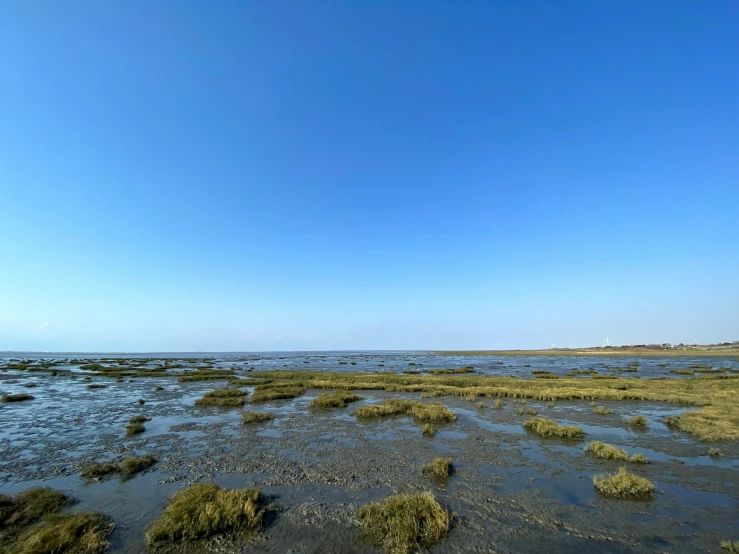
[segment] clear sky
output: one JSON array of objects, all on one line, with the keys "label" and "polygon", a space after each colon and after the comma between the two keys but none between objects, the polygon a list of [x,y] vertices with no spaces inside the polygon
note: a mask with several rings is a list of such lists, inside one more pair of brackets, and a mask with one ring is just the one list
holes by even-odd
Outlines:
[{"label": "clear sky", "polygon": [[398,1],[68,1],[0,1],[0,350],[112,350],[116,351],[507,348],[594,344],[739,340],[739,2],[735,0]]}]

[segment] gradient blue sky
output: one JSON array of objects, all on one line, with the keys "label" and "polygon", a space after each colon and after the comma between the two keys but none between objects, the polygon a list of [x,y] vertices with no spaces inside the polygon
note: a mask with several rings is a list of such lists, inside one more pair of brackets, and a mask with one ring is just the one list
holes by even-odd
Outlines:
[{"label": "gradient blue sky", "polygon": [[0,349],[153,351],[216,350],[504,348],[615,343],[739,340],[739,7],[738,1],[427,1],[349,2],[41,1],[0,2]]}]

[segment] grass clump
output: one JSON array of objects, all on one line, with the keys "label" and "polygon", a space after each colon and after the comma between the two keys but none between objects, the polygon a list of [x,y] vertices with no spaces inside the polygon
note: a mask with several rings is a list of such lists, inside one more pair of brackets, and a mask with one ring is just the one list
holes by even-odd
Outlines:
[{"label": "grass clump", "polygon": [[178,378],[178,381],[183,382],[191,382],[213,380],[225,380],[234,376],[234,372],[230,370],[197,369],[199,370],[186,373]]},{"label": "grass clump", "polygon": [[137,457],[130,457],[123,460],[120,465],[120,472],[126,476],[130,476],[145,470],[153,466],[157,461],[152,455],[144,455]]},{"label": "grass clump", "polygon": [[591,408],[592,412],[596,414],[603,415],[609,415],[614,413],[615,412],[611,409],[607,408],[603,406],[596,405]]},{"label": "grass clump", "polygon": [[530,399],[544,402],[557,401],[589,401],[593,400],[639,402],[667,402],[678,405],[691,405],[699,409],[681,413],[675,420],[676,427],[704,441],[715,442],[726,440],[739,440],[739,404],[736,400],[739,389],[739,375],[709,375],[678,378],[659,378],[583,379],[579,377],[567,377],[556,380],[524,379],[501,376],[468,374],[450,375],[406,375],[386,372],[378,373],[347,373],[324,371],[301,371],[276,370],[259,372],[260,378],[273,380],[273,385],[334,390],[380,390],[396,393],[420,393],[423,397],[464,396],[474,393],[478,398],[485,397],[496,399]]},{"label": "grass clump", "polygon": [[593,441],[586,446],[585,451],[593,454],[597,457],[602,459],[623,461],[627,461],[629,458],[627,451],[609,444],[598,441]]},{"label": "grass clump", "polygon": [[629,420],[629,424],[634,427],[641,428],[647,428],[649,421],[643,416],[639,415],[635,415]]},{"label": "grass clump", "polygon": [[600,493],[606,496],[619,498],[630,499],[650,498],[657,487],[647,479],[628,472],[625,467],[621,467],[616,474],[610,475],[599,475],[593,478],[595,487]]},{"label": "grass clump", "polygon": [[56,512],[66,505],[72,502],[71,498],[61,491],[45,487],[36,487],[21,492],[14,496],[0,494],[0,528],[23,526],[33,523],[42,517]]},{"label": "grass clump", "polygon": [[734,541],[725,540],[721,541],[721,548],[733,554],[739,554],[739,541]]},{"label": "grass clump", "polygon": [[233,406],[238,407],[243,406],[246,402],[247,391],[243,391],[239,389],[220,389],[205,393],[203,397],[195,401],[195,406]]},{"label": "grass clump", "polygon": [[129,423],[142,423],[150,420],[151,418],[148,417],[143,415],[135,415],[137,416],[133,416],[129,419]]},{"label": "grass clump", "polygon": [[382,404],[365,406],[359,407],[355,413],[356,417],[363,419],[375,418],[406,414],[412,415],[417,419],[422,421],[437,422],[451,422],[457,419],[456,413],[448,409],[442,404],[427,404],[416,401],[409,400],[385,399]]},{"label": "grass clump", "polygon": [[125,427],[127,434],[131,435],[143,433],[146,429],[143,423],[137,422],[135,423],[130,423],[127,425]]},{"label": "grass clump", "polygon": [[709,448],[708,454],[710,457],[715,458],[721,457],[723,455],[722,451],[718,448]]},{"label": "grass clump", "polygon": [[176,542],[197,540],[228,532],[238,531],[252,533],[262,529],[265,513],[262,494],[258,489],[224,489],[213,483],[199,483],[177,492],[170,500],[162,515],[151,526],[145,533],[147,545],[151,546],[159,542]]},{"label": "grass clump", "polygon": [[475,373],[474,368],[470,366],[453,369],[438,369],[424,370],[424,372],[434,375],[456,374]]},{"label": "grass clump", "polygon": [[499,409],[500,409],[503,407],[503,403],[501,399],[496,399],[494,403],[494,408]]},{"label": "grass clump", "polygon": [[453,463],[451,458],[437,458],[430,462],[426,463],[421,466],[422,472],[427,475],[432,475],[439,479],[447,478],[453,473]]},{"label": "grass clump", "polygon": [[362,397],[347,391],[338,391],[328,394],[322,394],[311,401],[310,406],[320,408],[341,408],[345,407],[350,403],[358,401],[362,399]]},{"label": "grass clump", "polygon": [[259,403],[279,399],[288,399],[295,398],[303,394],[306,389],[302,387],[283,387],[279,388],[272,388],[261,390],[256,390],[251,397],[251,403]]},{"label": "grass clump", "polygon": [[515,408],[515,413],[518,415],[537,415],[538,411],[532,408],[528,407],[525,408],[520,406]]},{"label": "grass clump", "polygon": [[649,462],[648,457],[642,453],[636,453],[631,456],[629,460],[630,462],[635,463],[644,464],[648,464]]},{"label": "grass clump", "polygon": [[366,534],[379,546],[391,554],[406,554],[425,548],[429,548],[441,540],[449,531],[451,520],[449,513],[438,503],[430,492],[411,495],[397,494],[380,501],[376,501],[359,508],[358,517]]},{"label": "grass clump", "polygon": [[0,399],[0,401],[6,403],[13,402],[17,402],[36,399],[33,395],[25,393],[19,393],[17,394],[13,394],[3,395]]},{"label": "grass clump", "polygon": [[574,426],[563,426],[552,420],[540,417],[535,417],[528,420],[523,424],[524,428],[541,436],[548,437],[571,438],[580,438],[584,437],[584,429]]},{"label": "grass clump", "polygon": [[436,432],[435,427],[430,424],[427,423],[422,426],[422,434],[426,436],[435,436]]},{"label": "grass clump", "polygon": [[113,528],[113,524],[106,521],[103,514],[94,512],[63,515],[56,514],[48,516],[41,522],[31,528],[19,537],[12,550],[12,554],[98,554],[106,551],[109,545],[107,538]]},{"label": "grass clump", "polygon": [[120,473],[121,469],[119,465],[111,462],[101,462],[97,463],[92,463],[83,467],[81,474],[83,478],[91,480],[99,480],[110,475]]},{"label": "grass clump", "polygon": [[264,422],[272,420],[276,417],[273,413],[265,412],[255,412],[247,411],[242,414],[242,423],[245,424],[260,422]]}]

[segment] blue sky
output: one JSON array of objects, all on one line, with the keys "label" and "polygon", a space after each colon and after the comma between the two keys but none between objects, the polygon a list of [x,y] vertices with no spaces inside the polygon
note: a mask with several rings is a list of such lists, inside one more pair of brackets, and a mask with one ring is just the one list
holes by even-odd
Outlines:
[{"label": "blue sky", "polygon": [[33,1],[0,4],[0,350],[113,350],[117,351],[510,348],[617,343],[739,340],[739,3],[732,1],[311,2]]}]

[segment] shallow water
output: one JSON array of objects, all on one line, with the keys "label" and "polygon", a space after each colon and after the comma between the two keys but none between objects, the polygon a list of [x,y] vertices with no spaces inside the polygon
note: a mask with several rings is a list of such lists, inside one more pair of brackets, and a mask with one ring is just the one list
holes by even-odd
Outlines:
[{"label": "shallow water", "polygon": [[[96,376],[92,382],[108,384],[104,389],[89,389],[78,366],[61,365],[53,369],[72,371],[74,376],[12,370],[0,373],[0,392],[34,394],[36,400],[0,405],[0,485],[6,494],[41,484],[69,491],[79,500],[72,510],[100,509],[116,523],[110,552],[127,554],[144,551],[143,530],[163,509],[169,496],[191,482],[212,480],[229,487],[257,486],[280,505],[280,511],[261,536],[246,540],[206,542],[187,552],[378,552],[361,538],[354,516],[356,506],[395,492],[433,491],[440,501],[455,512],[455,526],[447,539],[434,548],[434,552],[570,552],[577,549],[602,552],[716,552],[721,539],[738,538],[737,508],[739,497],[739,450],[734,443],[707,444],[662,425],[663,417],[686,409],[657,402],[600,402],[615,413],[597,416],[586,401],[558,402],[550,409],[544,402],[528,401],[541,416],[584,427],[586,441],[542,439],[526,432],[511,400],[495,410],[490,399],[483,399],[483,410],[459,397],[437,398],[458,414],[457,422],[438,425],[435,437],[422,436],[419,423],[406,416],[359,422],[352,414],[357,406],[395,397],[419,399],[419,395],[360,390],[364,400],[341,410],[313,410],[308,405],[317,392],[243,408],[275,413],[276,419],[263,424],[241,425],[241,408],[196,407],[193,402],[207,391],[224,386],[222,381],[179,383],[168,377],[117,381]],[[400,371],[471,366],[485,374],[530,376],[534,368],[560,373],[593,367],[602,374],[629,367],[630,358],[533,358],[445,357],[422,353],[300,353],[292,355],[274,354],[221,356],[214,367],[235,367],[246,376],[263,369],[354,371]],[[601,440],[650,457],[648,466],[629,465],[629,469],[654,481],[659,493],[649,502],[620,501],[599,497],[592,484],[594,474],[616,471],[620,464],[595,459],[583,451],[589,440]],[[152,453],[160,462],[151,470],[124,482],[116,477],[100,482],[86,482],[78,476],[83,463]],[[708,364],[739,369],[736,360],[641,358],[638,375],[679,377],[668,369]],[[455,475],[443,483],[421,475],[419,464],[441,455],[454,458]],[[143,434],[126,437],[123,428],[130,417],[139,413],[151,418]],[[635,431],[624,421],[637,412],[651,420],[647,431]],[[714,460],[706,454],[710,446],[719,446],[725,455]]]}]

